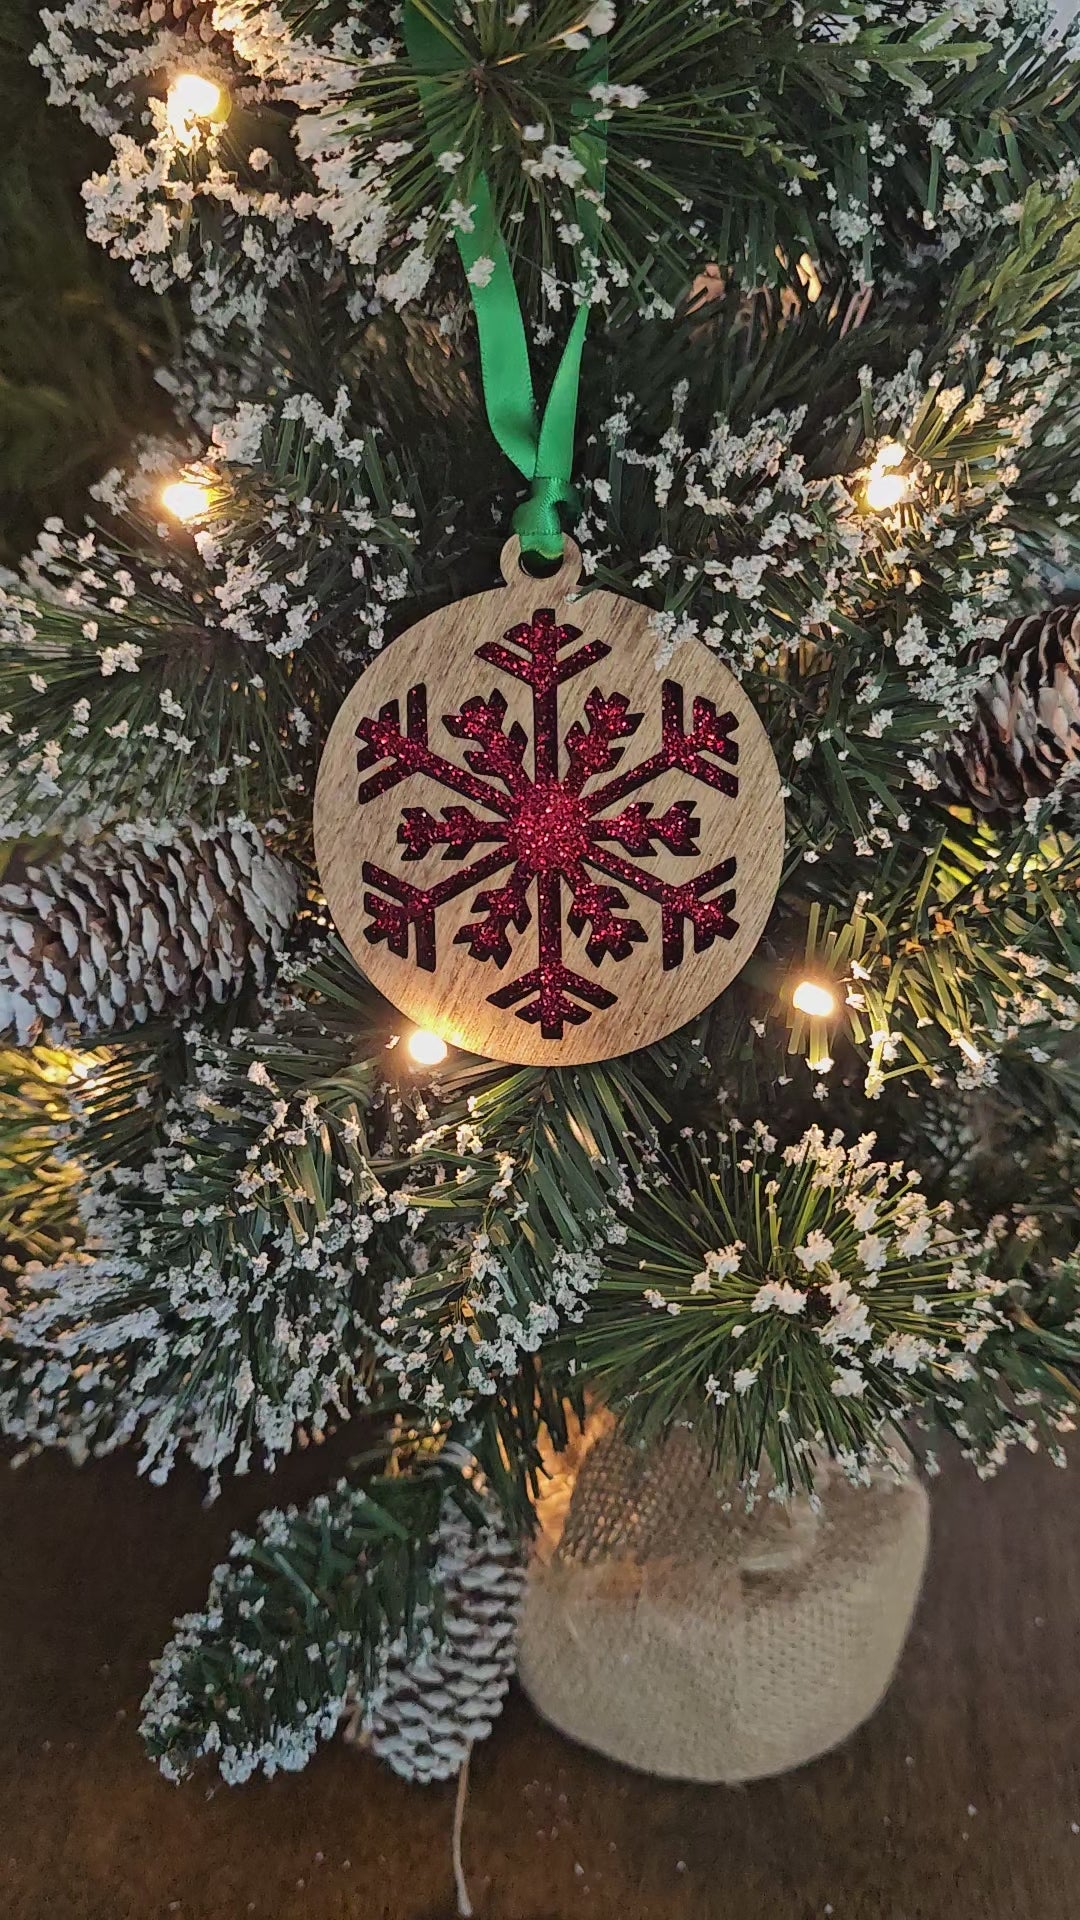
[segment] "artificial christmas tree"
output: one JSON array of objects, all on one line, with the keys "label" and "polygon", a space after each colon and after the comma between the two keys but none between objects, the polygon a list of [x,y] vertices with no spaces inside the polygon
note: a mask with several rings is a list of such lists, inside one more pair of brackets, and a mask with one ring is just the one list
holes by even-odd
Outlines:
[{"label": "artificial christmas tree", "polygon": [[[1080,67],[1034,6],[967,0],[931,17],[918,7],[657,0],[213,6],[166,12],[78,0],[45,11],[37,59],[57,107],[75,107],[109,146],[85,192],[89,232],[175,308],[178,348],[162,375],[177,424],[97,485],[85,529],[50,522],[5,596],[0,688],[14,933],[6,968],[35,1024],[74,1048],[52,1232],[32,1221],[50,1261],[11,1283],[0,1326],[0,1418],[20,1449],[63,1445],[81,1457],[133,1442],[158,1478],[185,1452],[217,1483],[363,1412],[387,1432],[388,1472],[264,1518],[215,1575],[208,1608],[183,1620],[146,1699],[146,1741],[173,1778],[212,1758],[229,1781],[304,1764],[347,1713],[418,1776],[452,1764],[496,1709],[510,1649],[515,1554],[535,1529],[543,1465],[594,1396],[646,1454],[690,1434],[710,1483],[794,1508],[888,1468],[900,1428],[932,1463],[947,1434],[985,1472],[1015,1443],[1060,1449],[1080,1388],[1080,1277],[1072,1137],[1080,1110],[1080,853],[1072,812],[1073,617],[1061,594],[1076,565],[1080,459]],[[134,1009],[151,959],[114,903],[161,901],[185,961]],[[195,866],[147,865],[144,821],[172,821]],[[74,1001],[105,983],[133,1031],[94,1034]],[[210,908],[191,875],[214,864],[228,903]]]}]

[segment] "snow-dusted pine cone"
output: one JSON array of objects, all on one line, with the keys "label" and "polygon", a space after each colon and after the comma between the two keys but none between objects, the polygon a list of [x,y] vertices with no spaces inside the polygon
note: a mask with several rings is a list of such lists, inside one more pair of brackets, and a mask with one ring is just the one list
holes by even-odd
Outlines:
[{"label": "snow-dusted pine cone", "polygon": [[161,26],[182,32],[208,45],[228,46],[227,37],[218,31],[214,24],[215,0],[129,0],[143,25],[149,28]]},{"label": "snow-dusted pine cone", "polygon": [[127,827],[66,850],[42,864],[31,863],[0,885],[0,1034],[27,1045],[44,1036],[59,1045],[76,1033],[88,1038],[126,1030],[156,1015],[176,1016],[231,997],[247,979],[264,980],[269,955],[280,949],[298,899],[295,878],[250,823],[240,821],[207,829],[194,824]]},{"label": "snow-dusted pine cone", "polygon": [[1000,664],[978,692],[974,723],[953,736],[943,753],[942,776],[950,792],[984,815],[1017,813],[1029,799],[1044,797],[1057,783],[1065,768],[1080,761],[1080,603],[1070,602],[1010,622],[997,646]]},{"label": "snow-dusted pine cone", "polygon": [[402,1778],[424,1784],[457,1775],[472,1745],[487,1738],[500,1714],[515,1665],[518,1618],[524,1587],[524,1572],[519,1552],[493,1514],[490,1523],[477,1532],[450,1499],[443,1505],[434,1578],[443,1600],[438,1636],[433,1632],[410,1658],[399,1641],[388,1649],[382,1679],[366,1703],[360,1718],[361,1739]]}]

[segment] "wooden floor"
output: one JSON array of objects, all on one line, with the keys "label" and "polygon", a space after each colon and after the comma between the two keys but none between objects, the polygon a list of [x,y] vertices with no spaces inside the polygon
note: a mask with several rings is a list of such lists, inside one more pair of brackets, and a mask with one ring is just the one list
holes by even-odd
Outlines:
[{"label": "wooden floor", "polygon": [[[477,1914],[486,1920],[817,1920],[1077,1920],[1080,1910],[1080,1555],[1075,1475],[1023,1458],[986,1487],[959,1466],[935,1487],[935,1538],[928,1584],[898,1680],[877,1717],[842,1751],[781,1780],[738,1790],[670,1787],[628,1773],[562,1741],[518,1697],[477,1759],[465,1845]],[[0,1478],[0,1916],[11,1920],[451,1920],[448,1844],[453,1789],[410,1789],[370,1761],[336,1746],[299,1778],[228,1791],[205,1781],[173,1789],[144,1760],[135,1726],[148,1660],[163,1644],[174,1612],[199,1603],[228,1534],[271,1500],[306,1496],[324,1475],[325,1462],[308,1456],[272,1483],[243,1483],[207,1513],[191,1480],[152,1489],[122,1460],[78,1472],[52,1459]]]}]

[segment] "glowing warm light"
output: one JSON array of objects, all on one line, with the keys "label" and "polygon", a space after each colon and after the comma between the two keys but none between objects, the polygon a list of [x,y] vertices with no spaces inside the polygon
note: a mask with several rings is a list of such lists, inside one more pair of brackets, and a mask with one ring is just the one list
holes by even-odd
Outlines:
[{"label": "glowing warm light", "polygon": [[908,477],[897,471],[904,459],[906,450],[899,442],[889,442],[880,448],[873,461],[865,487],[865,499],[868,506],[874,511],[886,511],[899,505],[909,494],[910,484]]},{"label": "glowing warm light", "polygon": [[168,123],[173,132],[181,136],[191,134],[197,121],[221,118],[225,96],[221,87],[211,80],[194,73],[184,73],[175,77],[169,87],[166,99],[166,111]]},{"label": "glowing warm light", "polygon": [[792,1003],[796,1010],[812,1017],[827,1018],[834,1013],[836,1005],[835,997],[830,990],[817,982],[807,979],[798,983],[792,994]]},{"label": "glowing warm light", "polygon": [[902,474],[872,470],[865,489],[866,502],[874,511],[886,511],[900,504],[909,492],[909,482]]},{"label": "glowing warm light", "polygon": [[439,1035],[430,1030],[418,1029],[411,1033],[406,1043],[409,1056],[417,1065],[431,1067],[441,1064],[447,1057],[449,1048]]},{"label": "glowing warm light", "polygon": [[905,456],[905,450],[901,443],[894,442],[888,442],[876,454],[873,465],[876,469],[888,471],[901,465]]},{"label": "glowing warm light", "polygon": [[196,481],[181,479],[166,485],[162,488],[160,497],[162,505],[173,517],[185,523],[190,523],[205,516],[210,508],[211,495],[208,487]]},{"label": "glowing warm light", "polygon": [[806,251],[800,256],[797,265],[797,275],[806,292],[809,304],[815,304],[822,294],[822,283],[812,256]]}]

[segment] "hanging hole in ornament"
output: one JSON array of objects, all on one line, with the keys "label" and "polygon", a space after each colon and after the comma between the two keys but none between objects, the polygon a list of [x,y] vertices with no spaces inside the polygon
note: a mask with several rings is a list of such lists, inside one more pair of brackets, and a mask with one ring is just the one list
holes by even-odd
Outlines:
[{"label": "hanging hole in ornament", "polygon": [[513,535],[505,543],[500,556],[500,569],[507,586],[520,586],[523,580],[530,580],[543,585],[551,594],[553,599],[564,597],[577,586],[581,572],[581,553],[575,542],[565,535],[562,559],[553,563],[544,561],[538,556],[524,554],[519,536]]}]

